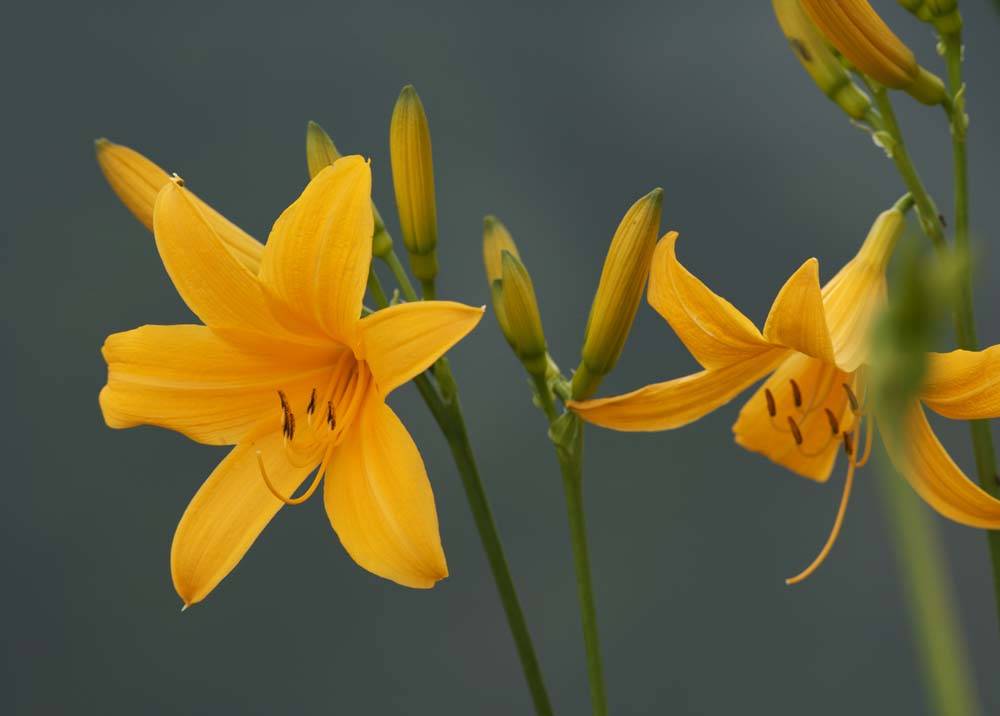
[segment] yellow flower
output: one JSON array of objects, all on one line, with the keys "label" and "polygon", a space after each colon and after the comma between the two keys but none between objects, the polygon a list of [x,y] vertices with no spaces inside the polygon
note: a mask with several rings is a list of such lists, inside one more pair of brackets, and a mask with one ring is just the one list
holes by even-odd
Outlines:
[{"label": "yellow flower", "polygon": [[[432,491],[419,453],[407,431],[385,401],[390,392],[424,370],[475,326],[483,311],[448,301],[400,304],[362,318],[362,302],[371,259],[373,225],[370,166],[358,156],[348,156],[320,172],[276,222],[260,259],[260,274],[250,272],[219,234],[211,217],[177,179],[160,190],[152,216],[156,245],[177,291],[204,325],[147,326],[108,337],[103,350],[109,379],[99,398],[107,424],[118,429],[147,423],[173,429],[206,444],[236,444],[194,497],[177,527],[171,554],[172,581],[186,605],[201,601],[237,564],[282,504],[301,502],[314,492],[325,474],[324,499],[329,520],[349,554],[365,569],[406,586],[428,588],[447,575]],[[289,498],[315,472],[312,482],[300,498]]]},{"label": "yellow flower", "polygon": [[[848,465],[843,496],[831,536],[815,561],[789,584],[805,578],[822,562],[835,540],[845,512],[855,469],[866,462],[872,444],[873,418],[866,410],[866,368],[870,327],[886,296],[885,268],[903,226],[903,215],[895,209],[880,214],[858,254],[821,288],[816,259],[807,260],[784,285],[774,301],[762,332],[730,303],[714,293],[679,263],[675,255],[676,232],[666,235],[657,246],[648,292],[649,303],[663,316],[705,370],[681,378],[648,386],[618,397],[570,403],[570,407],[588,422],[625,431],[665,430],[684,426],[725,404],[763,377],[771,374],[743,408],[733,429],[737,443],[803,476],[823,483],[829,478],[839,451],[845,452]],[[919,402],[914,401],[905,414],[906,442],[885,441],[894,464],[926,502],[945,517],[972,527],[1000,530],[1000,502],[976,486],[958,468],[933,433]],[[1000,345],[980,352],[957,351],[929,354],[929,372],[919,396],[922,402],[940,414],[957,420],[1000,417]]]}]

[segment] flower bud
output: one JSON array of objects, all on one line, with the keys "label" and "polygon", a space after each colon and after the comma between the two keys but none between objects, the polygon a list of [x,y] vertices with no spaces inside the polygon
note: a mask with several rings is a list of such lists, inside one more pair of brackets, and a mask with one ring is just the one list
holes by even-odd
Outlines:
[{"label": "flower bud", "polygon": [[483,222],[483,257],[488,281],[491,285],[502,277],[502,252],[507,251],[520,261],[520,256],[515,243],[507,229],[495,216],[487,215]]},{"label": "flower bud", "polygon": [[912,52],[888,27],[866,0],[802,0],[802,5],[817,27],[831,44],[862,72],[887,87],[904,90],[924,104],[937,104],[945,100],[946,93],[942,80],[919,66]]},{"label": "flower bud", "polygon": [[310,178],[314,178],[325,168],[332,165],[342,156],[330,137],[319,124],[313,121],[309,121],[307,126],[306,145],[307,162]]},{"label": "flower bud", "polygon": [[410,257],[413,273],[422,282],[432,281],[437,273],[436,245],[437,237],[436,210],[430,133],[424,108],[414,88],[409,85],[403,88],[393,111],[390,130],[390,149],[393,180],[402,238]]},{"label": "flower bud", "polygon": [[899,0],[899,4],[917,16],[920,20],[933,24],[940,33],[946,34],[958,32],[962,27],[962,20],[958,10],[957,0]]},{"label": "flower bud", "polygon": [[862,120],[871,108],[871,100],[851,79],[847,71],[834,55],[819,32],[801,6],[799,0],[772,0],[773,9],[784,34],[800,62],[823,93],[838,105],[852,118]]},{"label": "flower bud", "polygon": [[515,352],[530,374],[544,377],[548,367],[545,338],[533,285],[529,274],[518,258],[505,249],[501,254],[502,275],[501,280],[501,292],[504,318]]},{"label": "flower bud", "polygon": [[662,207],[663,189],[657,188],[636,202],[624,216],[611,242],[588,320],[582,352],[582,360],[573,378],[572,395],[577,401],[593,396],[603,376],[611,371],[619,357],[633,322],[648,276],[658,234]]}]

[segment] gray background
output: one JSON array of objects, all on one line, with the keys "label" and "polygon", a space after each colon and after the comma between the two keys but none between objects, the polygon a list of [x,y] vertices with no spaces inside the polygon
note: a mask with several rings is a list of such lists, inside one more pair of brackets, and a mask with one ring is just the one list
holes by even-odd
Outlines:
[{"label": "gray background", "polygon": [[[657,185],[665,187],[664,227],[682,231],[681,257],[693,271],[759,322],[782,281],[808,256],[819,256],[824,279],[854,252],[874,216],[902,193],[890,163],[816,91],[788,51],[767,2],[519,3],[197,3],[115,4],[25,2],[5,12],[0,48],[4,79],[2,202],[3,450],[5,493],[0,501],[5,662],[0,689],[13,713],[363,713],[512,714],[531,709],[510,639],[450,456],[411,387],[392,399],[421,448],[434,484],[452,576],[431,592],[407,591],[359,570],[339,546],[317,500],[282,512],[239,567],[206,602],[181,615],[168,573],[172,532],[190,497],[225,452],[150,427],[117,433],[104,427],[96,401],[106,372],[98,349],[107,334],[141,325],[191,320],[165,275],[150,237],[107,189],[93,159],[91,141],[102,134],[149,154],[258,238],[305,184],[304,122],[315,118],[347,149],[372,157],[376,198],[395,232],[388,158],[388,120],[399,87],[413,81],[429,113],[434,141],[441,239],[441,295],[475,304],[488,302],[480,255],[480,217],[493,211],[509,225],[534,276],[552,351],[567,369],[574,364],[606,244],[628,204]],[[588,431],[586,497],[610,700],[615,713],[924,713],[926,708],[873,470],[862,473],[840,542],[823,570],[796,589],[781,582],[811,559],[831,527],[842,477],[818,487],[734,446],[730,436],[735,404],[682,431],[645,436]],[[452,355],[476,448],[556,708],[563,714],[585,714],[589,704],[561,491],[540,415],[532,411],[521,371],[490,317]],[[1000,19],[986,0],[966,0],[973,217],[980,237],[997,236]],[[986,712],[1000,711],[999,645],[982,534],[935,519],[946,540],[961,611]],[[607,395],[692,371],[697,366],[659,318],[644,304],[618,370],[601,389]],[[944,117],[901,97],[897,103],[922,171],[947,207],[950,161]],[[999,342],[997,252],[983,241],[978,303],[982,339]],[[875,3],[927,64],[939,68],[930,32],[890,1]],[[966,429],[955,425],[941,432],[963,467],[972,468]]]}]

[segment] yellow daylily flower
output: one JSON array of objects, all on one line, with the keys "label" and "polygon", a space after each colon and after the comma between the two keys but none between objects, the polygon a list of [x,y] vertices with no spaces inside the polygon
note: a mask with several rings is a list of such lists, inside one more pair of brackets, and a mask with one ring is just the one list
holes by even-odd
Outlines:
[{"label": "yellow daylily flower", "polygon": [[[731,304],[710,290],[675,258],[676,232],[669,233],[658,243],[649,282],[648,301],[667,321],[704,370],[685,377],[647,386],[617,397],[569,403],[569,407],[590,423],[625,431],[657,431],[681,427],[726,404],[757,381],[770,375],[742,409],[733,428],[736,443],[818,483],[828,480],[839,452],[844,450],[848,465],[843,495],[832,532],[816,560],[788,583],[800,581],[812,573],[829,553],[842,523],[856,469],[867,461],[872,443],[874,419],[866,410],[866,369],[868,362],[868,338],[873,318],[886,301],[886,266],[903,227],[903,214],[895,208],[879,215],[859,253],[821,288],[816,258],[807,260],[777,294],[762,331]],[[978,352],[931,353],[928,357],[929,371],[919,396],[905,413],[906,442],[884,441],[894,464],[923,499],[943,516],[972,527],[1000,530],[1000,502],[971,482],[947,453],[932,431],[920,402],[948,418],[972,419],[1000,417],[1000,345]]]},{"label": "yellow daylily flower", "polygon": [[[385,400],[392,391],[429,367],[478,323],[483,310],[441,300],[402,304],[361,317],[372,248],[371,174],[368,163],[352,155],[319,172],[296,201],[277,220],[261,256],[259,275],[252,272],[220,234],[215,221],[178,179],[167,183],[157,196],[152,221],[157,248],[179,294],[204,325],[147,326],[108,337],[102,352],[108,364],[108,382],[99,399],[107,425],[118,429],[147,423],[176,430],[200,442],[236,445],[193,498],[177,529],[170,554],[174,586],[187,606],[202,600],[234,567],[283,504],[304,502],[324,479],[324,501],[331,524],[348,552],[364,569],[408,587],[428,588],[447,575],[433,495],[417,446]],[[289,497],[314,473],[311,484],[299,498]]]}]

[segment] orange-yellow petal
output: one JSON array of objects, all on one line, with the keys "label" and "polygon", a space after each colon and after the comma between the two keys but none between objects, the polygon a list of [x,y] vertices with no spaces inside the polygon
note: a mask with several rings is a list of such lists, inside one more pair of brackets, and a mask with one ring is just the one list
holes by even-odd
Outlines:
[{"label": "orange-yellow petal", "polygon": [[773,347],[766,352],[722,368],[704,371],[677,379],[647,386],[621,396],[585,401],[569,401],[566,405],[587,422],[623,431],[656,431],[677,428],[694,421],[725,404],[776,367],[787,355],[787,350]]},{"label": "orange-yellow petal", "polygon": [[264,528],[284,504],[269,491],[262,477],[257,460],[259,450],[268,475],[276,489],[286,496],[292,494],[316,467],[321,456],[304,459],[296,454],[293,462],[274,421],[265,420],[237,445],[217,467],[198,491],[186,510],[176,530],[171,551],[171,570],[175,588],[187,606],[203,600],[237,564]]},{"label": "orange-yellow petal", "polygon": [[238,261],[224,245],[187,190],[171,181],[160,192],[154,211],[154,232],[157,246],[166,269],[180,295],[191,310],[208,326],[218,329],[233,329],[234,335],[249,332],[279,338],[292,339],[270,313],[257,277]]},{"label": "orange-yellow petal", "polygon": [[398,305],[374,312],[360,322],[361,355],[368,364],[382,397],[428,368],[477,325],[483,314],[483,309],[447,301],[426,301]]},{"label": "orange-yellow petal", "polygon": [[358,155],[341,158],[315,176],[300,196],[279,218],[273,228],[264,253],[260,276],[269,293],[298,317],[300,323],[348,345],[353,346],[371,261],[374,225],[371,204],[371,174],[369,165]]},{"label": "orange-yellow petal", "polygon": [[375,574],[408,587],[429,588],[449,574],[440,540],[434,497],[420,454],[405,428],[390,408],[372,390],[358,421],[334,452],[325,479],[324,498],[329,519],[346,550],[360,566]]},{"label": "orange-yellow petal", "polygon": [[926,405],[940,414],[953,419],[973,419],[994,418],[1000,416],[1000,344],[981,351],[956,350],[948,353],[928,353],[928,367],[920,397]]},{"label": "orange-yellow petal", "polygon": [[[171,180],[167,172],[141,154],[128,147],[112,143],[105,139],[99,139],[95,144],[98,163],[108,182],[125,206],[152,232],[154,207],[158,194]],[[264,246],[192,193],[190,197],[221,240],[237,259],[255,274],[259,269]]]},{"label": "orange-yellow petal", "polygon": [[671,231],[661,239],[655,250],[649,281],[648,302],[670,325],[697,361],[706,368],[719,368],[766,350],[769,346],[753,323],[730,303],[714,293],[676,259],[675,246],[678,234]]},{"label": "orange-yellow petal", "polygon": [[775,299],[764,326],[763,335],[768,341],[791,348],[799,352],[829,362],[833,362],[833,348],[824,310],[818,272],[818,261],[814,258],[806,261],[786,282]]},{"label": "orange-yellow petal", "polygon": [[[903,432],[898,440],[887,437],[885,444],[892,462],[914,489],[930,506],[944,516],[964,525],[994,530],[1000,529],[1000,501],[989,495],[971,481],[954,462],[936,437],[921,406],[915,402],[906,415]],[[886,425],[880,422],[880,427],[884,432]]]},{"label": "orange-yellow petal", "polygon": [[[854,426],[854,416],[844,384],[854,389],[852,376],[839,371],[834,365],[797,353],[790,356],[767,380],[744,405],[733,428],[735,441],[744,448],[761,454],[795,473],[820,482],[827,480],[834,465],[843,434]],[[796,431],[802,440],[800,445],[796,438]],[[795,422],[794,428],[789,422],[790,417]]]},{"label": "orange-yellow petal", "polygon": [[277,390],[285,391],[294,407],[305,406],[313,387],[324,387],[329,375],[329,363],[320,353],[310,358],[302,354],[277,353],[269,355],[250,354],[220,339],[208,327],[191,325],[159,326],[152,325],[109,336],[102,350],[108,365],[108,382],[101,392],[100,403],[105,420],[110,427],[121,428],[150,424],[178,431],[195,440],[209,444],[233,444],[239,441],[264,414],[273,414],[276,425],[280,415]]}]

